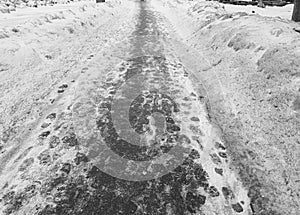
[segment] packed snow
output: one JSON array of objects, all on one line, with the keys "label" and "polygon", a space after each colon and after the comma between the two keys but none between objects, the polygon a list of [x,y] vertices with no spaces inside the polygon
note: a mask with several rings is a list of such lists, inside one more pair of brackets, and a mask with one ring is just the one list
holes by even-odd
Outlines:
[{"label": "packed snow", "polygon": [[[300,183],[299,179],[300,147],[299,140],[300,110],[300,34],[295,29],[300,29],[300,24],[291,21],[292,4],[281,7],[272,7],[260,8],[253,6],[242,6],[222,4],[214,1],[152,0],[153,9],[163,15],[168,31],[173,33],[170,40],[174,45],[174,49],[180,59],[199,81],[199,88],[206,92],[207,108],[212,122],[220,127],[220,134],[232,159],[231,166],[247,190],[253,214],[284,214],[297,215],[300,210]],[[120,59],[125,53],[110,52],[113,45],[129,42],[125,39],[135,28],[136,5],[134,1],[109,0],[105,3],[97,4],[90,1],[25,8],[18,8],[7,13],[0,13],[0,144],[1,158],[0,176],[1,187],[8,188],[7,181],[19,180],[14,157],[32,146],[26,145],[29,141],[23,142],[31,131],[41,124],[47,126],[40,121],[56,101],[64,100],[55,104],[58,110],[73,99],[76,88],[90,87],[83,81],[92,79],[99,68],[106,70],[116,63],[115,54]],[[17,214],[33,214],[31,205],[27,205],[27,209]],[[21,189],[25,186],[18,181]],[[61,96],[66,91],[67,97]]]},{"label": "packed snow", "polygon": [[[185,48],[181,48],[182,58],[191,65],[192,70],[204,86],[207,92],[210,106],[210,112],[221,127],[229,149],[233,158],[232,166],[236,169],[249,191],[253,213],[280,214],[291,214],[296,215],[300,209],[299,200],[300,183],[299,179],[299,135],[299,123],[300,81],[299,77],[300,65],[300,34],[293,29],[299,28],[299,24],[291,21],[284,11],[292,6],[291,5],[281,8],[269,8],[261,9],[255,8],[260,14],[252,13],[251,7],[237,6],[229,6],[215,2],[197,1],[155,1],[157,10],[161,11],[168,17],[174,29],[189,46]],[[185,59],[184,50],[198,57]],[[275,11],[279,12],[274,18]]]}]

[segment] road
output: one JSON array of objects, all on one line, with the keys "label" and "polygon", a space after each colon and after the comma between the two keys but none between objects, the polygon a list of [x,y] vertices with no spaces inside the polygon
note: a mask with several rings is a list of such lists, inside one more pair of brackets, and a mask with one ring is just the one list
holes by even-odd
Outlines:
[{"label": "road", "polygon": [[[48,111],[47,115],[39,120],[38,124],[28,136],[27,140],[35,141],[34,145],[22,150],[6,168],[18,167],[16,171],[11,171],[10,178],[18,182],[16,186],[12,186],[9,192],[5,192],[3,197],[3,214],[105,214],[109,215],[120,214],[170,214],[174,215],[193,214],[249,214],[249,201],[246,191],[229,165],[230,161],[220,132],[211,120],[207,110],[208,100],[198,86],[201,80],[197,80],[178,52],[178,47],[185,45],[174,39],[175,35],[163,14],[155,11],[150,2],[136,2],[138,12],[133,21],[135,27],[131,35],[127,35],[112,47],[107,47],[101,55],[102,59],[94,55],[90,55],[91,63],[80,72],[85,76],[70,87],[66,84],[59,87],[60,97]],[[185,52],[185,58],[194,58]],[[1,188],[7,189],[9,181]]]}]

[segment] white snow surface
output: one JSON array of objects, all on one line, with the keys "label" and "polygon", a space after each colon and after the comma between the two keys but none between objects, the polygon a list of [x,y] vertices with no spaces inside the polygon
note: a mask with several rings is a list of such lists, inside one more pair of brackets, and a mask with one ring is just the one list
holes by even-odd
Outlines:
[{"label": "white snow surface", "polygon": [[88,5],[92,4],[93,1],[85,1],[81,2],[76,2],[68,4],[58,4],[51,6],[41,6],[37,8],[30,7],[22,8],[18,8],[17,10],[10,13],[0,13],[0,24],[1,28],[6,27],[15,27],[15,26],[24,24],[35,18],[39,18],[39,17],[47,15],[49,13],[61,13],[65,12],[69,10],[75,10],[84,5]]},{"label": "white snow surface", "polygon": [[[42,94],[48,95],[50,89],[54,87],[66,78],[69,78],[75,74],[84,63],[84,56],[92,53],[119,40],[122,29],[126,29],[122,25],[133,9],[133,4],[128,3],[124,4],[120,1],[111,1],[102,4],[98,4],[91,2],[81,2],[65,5],[48,6],[37,8],[28,8],[20,9],[14,13],[0,15],[0,128],[1,134],[17,121],[22,120],[30,111],[33,101]],[[119,23],[117,29],[110,28],[115,23]],[[124,22],[120,22],[120,17],[125,17]]]},{"label": "white snow surface", "polygon": [[293,8],[293,4],[289,4],[282,7],[278,7],[266,6],[266,8],[262,8],[255,6],[250,6],[252,5],[247,6],[235,5],[228,4],[224,4],[224,7],[226,11],[230,13],[239,12],[245,12],[251,14],[257,14],[262,16],[271,17],[279,17],[285,19],[291,19]]},{"label": "white snow surface", "polygon": [[[257,12],[253,14],[251,7],[223,5],[217,2],[197,0],[193,1],[187,1],[155,0],[155,8],[166,15],[174,29],[189,47],[182,49],[182,60],[189,62],[195,75],[204,84],[210,104],[210,112],[222,128],[223,136],[227,141],[227,145],[233,159],[233,167],[238,172],[246,187],[262,196],[266,199],[262,203],[259,196],[253,197],[252,207],[254,213],[279,214],[290,214],[297,215],[300,209],[298,192],[300,192],[299,167],[294,166],[300,162],[300,147],[296,139],[299,139],[300,89],[300,34],[293,30],[300,27],[299,23],[292,22],[287,12],[291,9],[291,5],[282,8],[268,7],[264,9],[254,8]],[[185,59],[184,51],[194,53],[195,59]],[[255,183],[259,183],[262,188],[257,188]]]},{"label": "white snow surface", "polygon": [[[282,214],[298,215],[300,201],[297,195],[300,191],[299,176],[299,128],[299,118],[300,110],[295,106],[300,89],[299,66],[300,52],[300,34],[292,30],[300,25],[290,21],[292,4],[281,8],[271,7],[263,8],[227,5],[220,4],[216,2],[172,0],[153,0],[153,5],[167,17],[175,31],[188,46],[188,52],[195,53],[196,59],[188,59],[195,74],[205,85],[212,106],[211,113],[222,127],[225,138],[227,133],[238,134],[240,138],[237,142],[229,142],[228,150],[232,150],[232,156],[237,156],[237,162],[244,162],[238,156],[249,151],[256,155],[246,161],[252,175],[256,175],[258,181],[266,187],[260,192],[276,204],[274,210]],[[4,146],[8,151],[18,144],[6,145],[15,134],[28,129],[41,118],[51,101],[59,96],[56,89],[63,83],[69,83],[79,77],[83,68],[90,63],[87,57],[100,53],[103,48],[120,41],[135,27],[132,18],[135,11],[134,4],[130,1],[112,0],[102,4],[96,4],[92,2],[80,2],[71,4],[20,9],[10,14],[0,14],[0,146]],[[243,179],[245,173],[238,168],[241,163],[233,163]],[[251,186],[251,184],[245,182],[245,186]],[[184,50],[182,56],[184,61]]]}]

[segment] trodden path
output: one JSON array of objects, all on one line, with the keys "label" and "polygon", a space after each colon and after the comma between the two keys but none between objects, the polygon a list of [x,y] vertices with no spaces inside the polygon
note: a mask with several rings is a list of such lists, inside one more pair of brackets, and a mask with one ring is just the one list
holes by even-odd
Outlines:
[{"label": "trodden path", "polygon": [[[18,191],[14,188],[4,194],[2,198],[3,214],[80,214],[84,215],[97,214],[105,215],[126,214],[173,215],[194,214],[249,214],[249,201],[246,190],[242,187],[235,174],[229,168],[230,157],[226,154],[226,148],[217,129],[210,120],[203,95],[200,95],[186,68],[174,51],[164,16],[151,8],[151,2],[137,2],[139,13],[135,18],[136,26],[131,35],[111,49],[111,53],[117,53],[119,61],[113,69],[105,68],[108,72],[103,71],[95,64],[90,76],[80,82],[73,92],[73,100],[64,99],[57,105],[56,110],[68,103],[64,111],[50,113],[41,124],[43,129],[38,137],[39,143],[33,151],[31,147],[24,156],[18,159],[23,161],[18,168],[21,173],[15,177],[19,179]],[[47,123],[54,126],[46,126]]]}]

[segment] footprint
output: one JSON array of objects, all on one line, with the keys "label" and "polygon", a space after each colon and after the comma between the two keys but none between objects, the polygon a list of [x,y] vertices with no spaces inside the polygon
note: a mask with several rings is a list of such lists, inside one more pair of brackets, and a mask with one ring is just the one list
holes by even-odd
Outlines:
[{"label": "footprint", "polygon": [[72,166],[70,163],[65,163],[63,164],[62,165],[62,166],[60,170],[61,171],[67,173],[65,174],[69,174],[71,170]]},{"label": "footprint", "polygon": [[218,142],[215,143],[215,148],[217,149],[226,150],[225,146],[222,144]]},{"label": "footprint", "polygon": [[89,60],[95,56],[92,54],[88,56],[90,57],[86,58],[89,59]]},{"label": "footprint", "polygon": [[74,160],[75,164],[78,165],[83,162],[85,162],[85,163],[89,161],[88,157],[84,154],[79,152],[76,154],[76,156]]},{"label": "footprint", "polygon": [[62,85],[58,87],[61,89],[63,89],[68,88],[68,84],[62,84]]},{"label": "footprint", "polygon": [[179,126],[173,124],[169,124],[168,122],[167,127],[167,129],[166,130],[170,133],[175,133],[180,131],[181,130]]},{"label": "footprint", "polygon": [[190,101],[191,99],[187,97],[184,97],[183,100],[186,101]]},{"label": "footprint", "polygon": [[189,157],[190,155],[191,159],[199,159],[200,157],[200,155],[198,151],[194,149],[190,152]]},{"label": "footprint", "polygon": [[82,68],[82,69],[81,73],[85,73],[88,69],[89,68],[86,67]]},{"label": "footprint", "polygon": [[219,156],[215,153],[214,154],[210,154],[211,158],[214,164],[215,163],[217,165],[221,164],[222,162]]},{"label": "footprint", "polygon": [[191,121],[198,122],[201,120],[197,117],[191,117]]},{"label": "footprint", "polygon": [[223,195],[225,198],[226,199],[233,199],[234,197],[234,195],[232,191],[230,191],[232,190],[226,187],[222,187],[222,191]]},{"label": "footprint", "polygon": [[59,86],[58,93],[63,93],[64,92],[67,87],[68,89],[68,85],[66,84],[62,84],[64,85]]},{"label": "footprint", "polygon": [[42,132],[39,136],[40,139],[44,139],[48,137],[49,136],[51,132],[49,131],[44,131],[46,132]]},{"label": "footprint", "polygon": [[62,93],[64,93],[64,89],[59,89],[57,92],[61,94]]},{"label": "footprint", "polygon": [[120,73],[121,72],[125,71],[125,67],[123,66],[122,65],[119,69]]},{"label": "footprint", "polygon": [[56,118],[57,114],[56,113],[52,113],[50,114],[45,118],[48,119],[52,120]]},{"label": "footprint", "polygon": [[190,138],[185,135],[180,135],[178,139],[178,142],[181,143],[189,145],[191,142],[191,140],[189,139]]},{"label": "footprint", "polygon": [[223,169],[221,168],[216,168],[214,169],[216,173],[222,176],[223,176]]},{"label": "footprint", "polygon": [[193,97],[194,97],[198,96],[196,94],[192,92],[190,95]]},{"label": "footprint", "polygon": [[53,161],[55,161],[62,156],[56,152],[54,152],[52,156]]},{"label": "footprint", "polygon": [[75,133],[71,132],[73,133],[70,133],[62,138],[63,143],[67,144],[71,147],[78,145],[78,140]]},{"label": "footprint", "polygon": [[58,145],[60,144],[60,140],[59,137],[58,137],[54,135],[55,136],[51,136],[49,140],[49,146],[50,148],[54,148]]},{"label": "footprint", "polygon": [[113,90],[109,90],[109,94],[114,95],[116,94],[117,90],[115,89],[111,89]]},{"label": "footprint", "polygon": [[241,203],[235,203],[237,204],[232,204],[232,207],[235,212],[239,213],[243,212],[243,207],[239,204]]},{"label": "footprint", "polygon": [[39,157],[37,157],[40,162],[41,165],[46,165],[50,163],[51,162],[51,158],[49,150],[46,150],[42,152],[37,156]]},{"label": "footprint", "polygon": [[204,136],[203,132],[201,130],[198,126],[190,125],[189,128],[193,133],[201,136]]},{"label": "footprint", "polygon": [[198,208],[199,208],[203,205],[204,205],[206,201],[206,197],[202,195],[196,193],[190,192],[188,192],[186,196],[186,199],[187,209],[190,213],[195,214],[197,209]]},{"label": "footprint", "polygon": [[220,157],[225,158],[227,158],[227,154],[223,152],[220,152],[218,153]]},{"label": "footprint", "polygon": [[206,96],[200,95],[199,98],[200,101],[203,101],[205,97]]},{"label": "footprint", "polygon": [[52,124],[50,123],[43,123],[41,126],[41,128],[46,128],[50,126]]},{"label": "footprint", "polygon": [[209,195],[212,197],[218,197],[220,194],[216,187],[212,186],[210,186],[208,190]]}]

